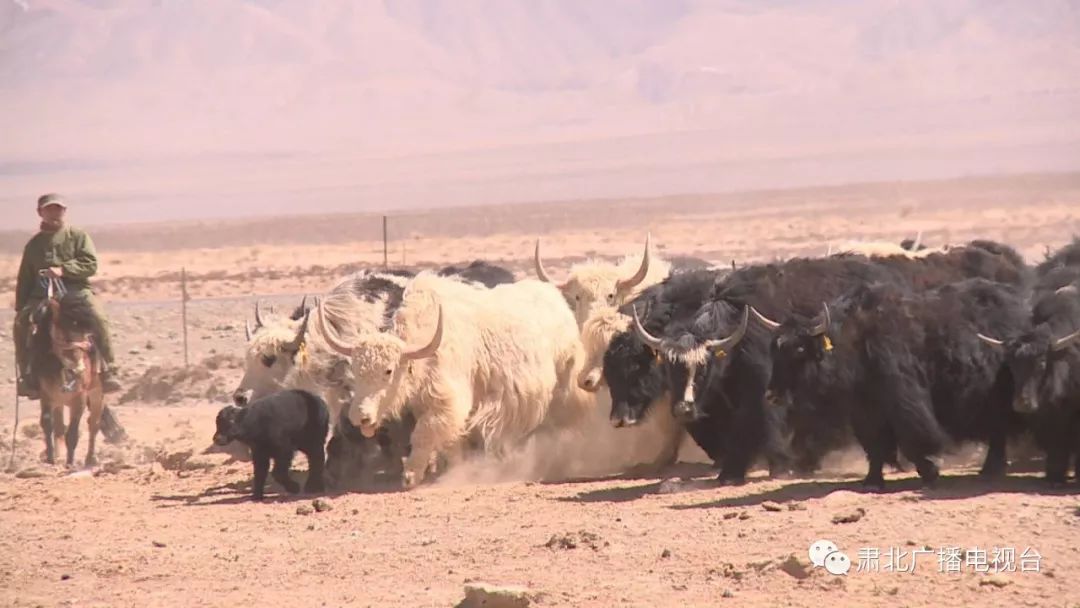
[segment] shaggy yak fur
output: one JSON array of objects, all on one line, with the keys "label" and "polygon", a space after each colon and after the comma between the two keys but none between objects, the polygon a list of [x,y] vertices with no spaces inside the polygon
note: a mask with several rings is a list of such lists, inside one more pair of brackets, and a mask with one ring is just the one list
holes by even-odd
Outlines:
[{"label": "shaggy yak fur", "polygon": [[[821,310],[822,302],[834,299],[858,286],[873,283],[896,284],[918,292],[969,277],[983,277],[1013,284],[1024,284],[1029,274],[1005,246],[984,241],[922,256],[898,255],[884,257],[844,254],[823,258],[802,258],[741,268],[717,281],[707,301],[691,319],[667,325],[659,337],[649,336],[644,342],[653,343],[665,359],[677,416],[689,421],[707,420],[712,429],[705,443],[698,442],[707,453],[724,456],[720,480],[738,482],[744,480],[747,469],[758,455],[766,456],[774,473],[789,467],[791,456],[784,438],[786,412],[797,403],[767,408],[771,372],[771,329],[793,315],[812,316]],[[825,434],[835,433],[835,429],[822,429]],[[741,322],[752,317],[755,323]]]},{"label": "shaggy yak fur", "polygon": [[774,368],[772,388],[792,395],[792,400],[830,420],[849,420],[870,462],[865,485],[883,487],[882,465],[898,450],[915,465],[925,483],[932,483],[938,476],[937,467],[927,457],[941,452],[950,442],[976,440],[990,443],[982,471],[983,476],[1004,475],[1006,464],[1005,445],[1007,434],[1022,431],[1024,418],[1011,410],[1012,382],[1004,365],[1004,355],[977,337],[982,331],[1011,336],[1021,335],[1028,324],[1023,290],[984,279],[969,279],[916,294],[894,284],[862,285],[827,304],[829,310],[813,318],[790,318],[779,328],[773,340]]},{"label": "shaggy yak fur", "polygon": [[321,398],[306,391],[289,389],[263,397],[244,407],[226,406],[217,414],[214,444],[223,445],[235,440],[248,445],[252,451],[254,474],[252,498],[259,501],[263,496],[265,481],[273,459],[272,477],[290,493],[298,493],[299,485],[290,478],[289,472],[294,454],[298,450],[305,454],[309,463],[309,472],[304,492],[321,492],[323,488],[324,446],[329,429],[328,407]]},{"label": "shaggy yak fur", "polygon": [[1037,442],[1046,452],[1045,478],[1052,484],[1065,483],[1071,461],[1080,477],[1080,282],[1077,278],[1080,267],[1080,240],[1075,240],[1056,252],[1036,268],[1037,280],[1034,292],[1029,331],[1019,336],[987,335],[985,341],[1003,351],[1014,386],[1012,409],[1032,415],[1032,425]]}]

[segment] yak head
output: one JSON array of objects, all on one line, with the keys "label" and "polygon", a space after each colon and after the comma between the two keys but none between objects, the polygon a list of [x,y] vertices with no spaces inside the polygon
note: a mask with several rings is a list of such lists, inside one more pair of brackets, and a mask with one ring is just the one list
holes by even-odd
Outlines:
[{"label": "yak head", "polygon": [[780,391],[787,391],[798,382],[798,378],[817,369],[826,358],[831,354],[833,346],[829,333],[832,321],[828,304],[823,304],[821,313],[815,317],[807,319],[795,315],[776,326],[776,330],[770,345],[773,364],[772,383]]},{"label": "yak head", "polygon": [[585,352],[585,363],[578,376],[577,383],[580,388],[589,392],[597,392],[604,383],[604,356],[612,340],[618,335],[628,332],[631,318],[614,308],[604,308],[591,315],[582,327],[581,332],[581,338]]},{"label": "yak head", "polygon": [[242,423],[247,412],[246,408],[230,405],[221,409],[216,417],[216,429],[213,438],[213,443],[219,446],[225,446],[234,440],[242,438],[243,430]]},{"label": "yak head", "polygon": [[287,379],[298,363],[298,354],[305,348],[308,336],[307,332],[310,309],[305,308],[306,295],[297,309],[290,317],[274,317],[264,320],[256,301],[255,308],[255,323],[254,328],[245,322],[245,333],[247,342],[244,373],[237,387],[233,392],[233,400],[236,405],[243,406],[257,399],[286,387]]},{"label": "yak head", "polygon": [[1080,344],[1080,330],[1061,336],[1055,336],[1048,324],[1042,324],[1015,339],[1001,340],[979,333],[978,337],[992,347],[1004,349],[1006,353],[1006,364],[1012,376],[1014,389],[1013,410],[1022,413],[1031,413],[1048,404],[1059,401],[1068,392],[1068,376],[1070,365],[1066,358],[1071,346]]},{"label": "yak head", "polygon": [[627,331],[614,336],[603,355],[603,376],[608,386],[612,401],[610,420],[615,428],[633,426],[641,422],[648,415],[648,407],[668,391],[668,378],[661,353],[645,344],[633,331]]},{"label": "yak head", "polygon": [[1080,330],[1075,328],[1080,322],[1080,297],[1075,286],[1066,286],[1043,298],[1035,304],[1032,317],[1033,329],[1018,337],[1002,339],[979,333],[978,337],[990,347],[1004,349],[1006,354],[1006,364],[1012,376],[1014,389],[1014,410],[1024,413],[1033,412],[1063,398],[1069,390],[1070,359],[1078,354],[1072,347],[1080,344]]},{"label": "yak head", "polygon": [[[564,283],[556,283],[573,312],[580,329],[592,313],[599,308],[616,308],[631,299],[650,276],[661,278],[666,276],[670,265],[665,262],[657,264],[650,262],[650,238],[647,234],[644,253],[639,259],[635,256],[628,256],[619,264],[591,261],[576,265],[570,269],[570,276]],[[540,257],[540,242],[538,238],[534,255],[535,270],[539,279],[545,282],[555,283],[545,269]]]},{"label": "yak head", "polygon": [[695,325],[701,325],[707,316],[708,334],[726,336],[721,338],[700,338],[701,332],[678,327],[666,337],[655,337],[643,328],[635,309],[634,314],[634,332],[646,346],[661,354],[666,364],[668,384],[672,394],[673,412],[676,418],[686,422],[697,420],[705,416],[696,398],[708,383],[708,378],[715,374],[721,377],[728,365],[732,354],[746,334],[751,313],[763,323],[772,323],[749,305],[742,305],[741,314],[737,313],[735,307],[723,302],[715,302],[708,305],[710,309],[699,315]]},{"label": "yak head", "polygon": [[352,394],[352,405],[349,409],[348,419],[368,438],[374,437],[382,421],[387,417],[399,415],[405,403],[416,389],[417,382],[414,378],[414,363],[435,356],[441,343],[443,335],[443,310],[440,303],[434,334],[424,345],[418,348],[409,347],[402,338],[390,332],[379,332],[362,336],[358,343],[350,345],[343,343],[328,330],[322,308],[318,307],[318,329],[331,349],[350,359],[353,379]]}]

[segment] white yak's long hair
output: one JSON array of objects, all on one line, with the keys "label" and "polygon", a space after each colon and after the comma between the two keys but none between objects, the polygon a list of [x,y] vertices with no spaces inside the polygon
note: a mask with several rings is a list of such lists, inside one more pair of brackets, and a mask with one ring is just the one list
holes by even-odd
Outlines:
[{"label": "white yak's long hair", "polygon": [[397,409],[409,401],[418,416],[442,414],[430,408],[444,406],[452,392],[464,390],[472,394],[460,407],[468,407],[466,433],[479,433],[486,447],[498,450],[519,443],[544,424],[558,426],[573,424],[594,401],[576,386],[576,376],[584,359],[575,320],[556,286],[530,279],[489,289],[468,284],[454,278],[423,271],[409,283],[393,319],[391,331],[406,344],[424,343],[431,338],[440,305],[443,313],[443,338],[434,356],[415,362],[410,386],[399,386],[405,393],[390,400]]},{"label": "white yak's long hair", "polygon": [[[302,322],[280,315],[270,315],[252,334],[245,353],[245,370],[237,389],[253,391],[252,400],[279,389],[296,388],[307,390],[324,397],[331,412],[331,424],[336,424],[339,413],[344,406],[343,397],[334,389],[347,379],[338,377],[349,372],[346,359],[332,350],[310,320],[304,336],[305,353],[297,358],[289,349],[296,339]],[[341,278],[321,300],[328,321],[337,334],[350,342],[359,340],[360,336],[388,328],[389,318],[400,299],[394,294],[403,290],[409,279],[393,274],[365,270]]]}]

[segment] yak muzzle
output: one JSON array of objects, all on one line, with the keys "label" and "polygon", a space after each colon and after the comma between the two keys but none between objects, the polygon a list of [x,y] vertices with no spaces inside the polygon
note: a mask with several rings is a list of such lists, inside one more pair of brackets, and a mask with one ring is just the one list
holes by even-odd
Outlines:
[{"label": "yak muzzle", "polygon": [[236,389],[232,395],[232,399],[235,405],[243,407],[247,405],[251,400],[252,390],[250,389]]},{"label": "yak muzzle", "polygon": [[594,392],[598,391],[602,383],[602,373],[598,370],[594,369],[579,379],[579,387],[584,390],[590,392]]},{"label": "yak muzzle", "polygon": [[674,404],[672,412],[674,417],[681,422],[693,422],[703,417],[697,407],[695,402],[683,401],[679,401]]}]

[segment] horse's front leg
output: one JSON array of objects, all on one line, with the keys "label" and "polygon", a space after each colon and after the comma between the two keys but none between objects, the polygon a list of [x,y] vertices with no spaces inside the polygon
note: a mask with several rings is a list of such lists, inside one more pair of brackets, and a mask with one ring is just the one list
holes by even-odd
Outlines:
[{"label": "horse's front leg", "polygon": [[67,452],[66,464],[70,467],[74,465],[74,456],[79,438],[79,427],[85,407],[86,395],[69,395],[70,418],[65,439]]},{"label": "horse's front leg", "polygon": [[53,411],[51,401],[46,395],[42,394],[40,405],[41,410],[40,415],[40,424],[44,437],[46,449],[46,454],[45,459],[48,464],[55,464],[55,447],[53,429]]},{"label": "horse's front leg", "polygon": [[96,451],[96,440],[101,424],[104,407],[102,394],[97,390],[87,393],[88,411],[88,448],[85,463],[87,467],[97,466]]}]

